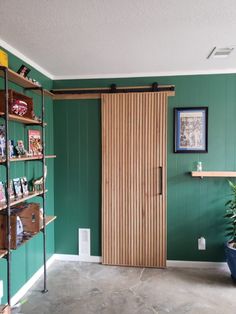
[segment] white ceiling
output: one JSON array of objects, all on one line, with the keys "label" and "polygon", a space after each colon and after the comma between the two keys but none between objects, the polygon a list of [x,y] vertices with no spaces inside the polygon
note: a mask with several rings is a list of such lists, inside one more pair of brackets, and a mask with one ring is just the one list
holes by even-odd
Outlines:
[{"label": "white ceiling", "polygon": [[37,64],[40,69],[45,69],[45,73],[56,79],[67,78],[116,77],[157,75],[166,75],[200,73],[217,73],[236,72],[236,50],[226,59],[205,59],[214,46],[221,47],[236,46],[236,0],[230,0],[0,0],[0,45],[5,45],[14,52],[18,51],[33,65]]}]

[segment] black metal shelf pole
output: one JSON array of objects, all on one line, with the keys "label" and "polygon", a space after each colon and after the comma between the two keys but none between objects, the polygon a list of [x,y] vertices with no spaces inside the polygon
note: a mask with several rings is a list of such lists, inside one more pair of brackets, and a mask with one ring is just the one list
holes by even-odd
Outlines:
[{"label": "black metal shelf pole", "polygon": [[43,190],[42,196],[43,204],[43,226],[42,230],[43,236],[43,254],[44,274],[44,286],[42,292],[42,293],[46,293],[48,292],[47,285],[47,279],[46,258],[46,209],[46,195],[45,190],[46,192],[45,177],[46,162],[45,157],[45,99],[44,95],[45,91],[42,87],[34,87],[30,88],[25,88],[25,90],[40,90],[41,92],[41,118],[42,138],[42,153],[43,157],[41,161],[42,161],[43,182],[42,186]]},{"label": "black metal shelf pole", "polygon": [[43,248],[44,268],[44,287],[42,291],[43,293],[47,293],[48,292],[47,285],[47,278],[46,259],[46,212],[45,214],[46,208],[46,195],[45,190],[46,192],[45,177],[46,170],[45,151],[45,103],[44,94],[44,90],[42,87],[41,91],[42,107],[41,106],[42,110],[41,116],[42,122],[41,126],[42,128],[42,151],[43,157],[42,161],[43,169],[43,192],[42,196],[43,200],[43,231],[42,229],[43,235]]},{"label": "black metal shelf pole", "polygon": [[0,67],[0,70],[3,71],[4,75],[3,77],[4,81],[5,101],[5,113],[4,117],[5,123],[5,148],[6,160],[4,164],[6,169],[6,201],[7,209],[6,207],[7,213],[7,257],[6,255],[7,263],[7,298],[9,306],[11,305],[11,222],[10,195],[10,166],[9,145],[9,123],[8,125],[9,120],[8,99],[9,95],[8,94],[8,68],[4,67]]}]

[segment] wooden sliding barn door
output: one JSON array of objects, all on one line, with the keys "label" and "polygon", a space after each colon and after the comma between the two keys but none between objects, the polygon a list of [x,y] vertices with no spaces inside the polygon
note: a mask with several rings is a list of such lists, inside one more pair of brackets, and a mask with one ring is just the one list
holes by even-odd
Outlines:
[{"label": "wooden sliding barn door", "polygon": [[102,250],[103,264],[152,267],[166,267],[166,140],[167,92],[158,93],[142,93],[110,94],[102,95]]}]

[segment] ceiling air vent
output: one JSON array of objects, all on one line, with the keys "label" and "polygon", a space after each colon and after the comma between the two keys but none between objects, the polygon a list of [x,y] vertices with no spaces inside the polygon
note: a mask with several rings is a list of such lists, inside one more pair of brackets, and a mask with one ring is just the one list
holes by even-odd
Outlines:
[{"label": "ceiling air vent", "polygon": [[214,47],[213,49],[208,56],[207,59],[212,58],[227,58],[234,49],[233,47],[220,48]]}]

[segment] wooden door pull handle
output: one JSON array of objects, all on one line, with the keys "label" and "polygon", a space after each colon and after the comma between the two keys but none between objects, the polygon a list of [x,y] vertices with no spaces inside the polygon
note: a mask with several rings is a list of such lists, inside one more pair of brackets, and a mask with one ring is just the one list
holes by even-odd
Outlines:
[{"label": "wooden door pull handle", "polygon": [[160,184],[160,193],[158,194],[162,195],[163,193],[163,167],[161,166],[159,167],[160,171],[160,182],[159,180]]}]

